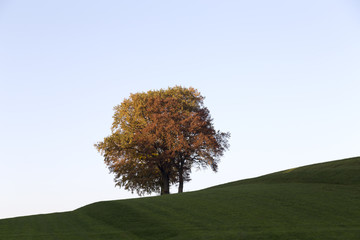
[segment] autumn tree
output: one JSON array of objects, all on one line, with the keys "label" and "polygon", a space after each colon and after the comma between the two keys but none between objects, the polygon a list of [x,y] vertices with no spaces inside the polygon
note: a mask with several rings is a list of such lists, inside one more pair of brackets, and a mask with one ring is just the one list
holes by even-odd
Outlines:
[{"label": "autumn tree", "polygon": [[178,184],[178,192],[182,192],[184,182],[189,181],[192,167],[206,168],[210,166],[213,171],[217,171],[219,161],[225,150],[229,147],[228,140],[231,134],[215,131],[209,111],[203,104],[204,97],[195,89],[177,86],[172,88],[148,91],[147,93],[140,93],[132,94],[119,105],[114,107],[115,113],[113,117],[112,134],[95,145],[99,152],[104,156],[104,160],[110,171],[115,174],[115,181],[117,185],[131,191],[135,191],[140,195],[145,193],[158,192],[162,194],[169,194],[170,184]]}]

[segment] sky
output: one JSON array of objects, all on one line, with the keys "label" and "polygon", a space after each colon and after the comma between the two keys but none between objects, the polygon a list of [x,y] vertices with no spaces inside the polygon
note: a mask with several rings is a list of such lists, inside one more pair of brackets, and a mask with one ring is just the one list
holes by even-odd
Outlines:
[{"label": "sky", "polygon": [[90,1],[0,0],[0,218],[66,211],[70,211],[90,203],[106,200],[134,198],[139,196],[114,186],[113,178],[94,145],[110,134],[114,106],[119,104],[132,93],[178,85],[197,88],[205,98],[205,105],[210,111],[216,129],[231,133],[230,148],[221,160],[217,174],[209,170],[193,170],[191,182],[185,184],[184,191],[193,191],[224,183],[258,176],[299,166],[351,157],[360,156],[360,3],[354,0],[250,1],[211,0],[159,1]]}]

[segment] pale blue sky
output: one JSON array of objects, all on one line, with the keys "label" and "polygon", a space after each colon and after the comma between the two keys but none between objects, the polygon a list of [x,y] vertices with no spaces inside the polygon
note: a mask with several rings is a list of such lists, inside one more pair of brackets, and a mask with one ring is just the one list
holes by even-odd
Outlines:
[{"label": "pale blue sky", "polygon": [[356,1],[225,1],[44,1],[0,1],[0,218],[50,212],[71,210],[96,201],[137,197],[124,190],[114,187],[114,183],[93,144],[109,134],[112,121],[113,108],[131,93],[177,85],[196,87],[206,98],[205,103],[212,115],[217,129],[232,132],[231,147],[222,160],[217,174],[208,171],[193,171],[193,181],[185,185],[185,191],[196,190],[227,182],[256,176],[298,166],[360,155],[360,4]]}]

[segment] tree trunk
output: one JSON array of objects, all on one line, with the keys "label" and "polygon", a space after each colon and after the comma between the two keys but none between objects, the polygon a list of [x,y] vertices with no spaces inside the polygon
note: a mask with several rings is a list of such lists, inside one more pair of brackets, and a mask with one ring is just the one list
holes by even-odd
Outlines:
[{"label": "tree trunk", "polygon": [[182,155],[180,158],[180,159],[178,167],[179,180],[178,193],[182,193],[183,192],[184,178],[184,159]]},{"label": "tree trunk", "polygon": [[170,190],[169,177],[168,173],[162,172],[162,180],[161,191],[161,195],[170,194]]},{"label": "tree trunk", "polygon": [[178,193],[182,193],[183,191],[183,177],[182,172],[179,176],[179,182]]}]

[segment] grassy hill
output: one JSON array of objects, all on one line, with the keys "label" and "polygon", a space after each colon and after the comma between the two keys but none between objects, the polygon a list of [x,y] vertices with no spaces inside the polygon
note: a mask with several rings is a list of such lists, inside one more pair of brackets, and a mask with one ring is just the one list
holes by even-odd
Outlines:
[{"label": "grassy hill", "polygon": [[301,239],[327,240],[336,239],[356,240],[360,239],[360,158],[351,158],[292,169],[267,175],[257,178],[234,182],[195,192],[137,199],[102,202],[95,203],[70,212],[32,216],[0,220],[0,240],[69,240],[152,239],[167,239],[171,240],[188,239],[253,239],[274,239],[278,240]]}]

